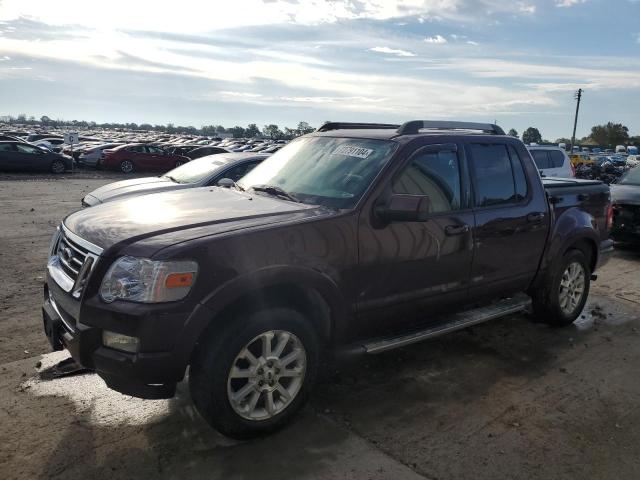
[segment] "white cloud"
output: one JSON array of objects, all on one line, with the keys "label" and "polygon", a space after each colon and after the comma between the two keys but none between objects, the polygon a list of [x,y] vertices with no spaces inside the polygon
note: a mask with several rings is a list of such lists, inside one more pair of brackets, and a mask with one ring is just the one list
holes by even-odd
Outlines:
[{"label": "white cloud", "polygon": [[409,51],[398,49],[394,49],[387,47],[374,47],[369,49],[369,51],[400,56],[401,57],[414,57],[417,55]]},{"label": "white cloud", "polygon": [[469,40],[469,41],[465,42],[468,44],[474,46],[479,46],[479,43],[474,41]]},{"label": "white cloud", "polygon": [[528,14],[534,14],[536,11],[536,5],[523,2],[517,2],[516,5],[518,9],[521,13]]},{"label": "white cloud", "polygon": [[[107,2],[93,2],[88,9],[86,0],[66,0],[62,7],[59,2],[36,0],[1,0],[0,21],[9,21],[24,17],[54,25],[81,25],[87,29],[106,30],[133,30],[142,29],[161,32],[184,33],[184,26],[188,25],[191,34],[240,27],[291,23],[311,25],[354,19],[366,19],[385,20],[396,18],[416,17],[419,22],[438,21],[445,19],[470,20],[477,19],[479,15],[487,16],[504,13],[533,13],[535,6],[523,1],[517,2],[506,2],[502,0],[331,0],[306,0],[302,2],[287,0],[243,0],[239,2],[203,2],[199,0],[181,0],[180,6],[168,7],[158,4],[156,0],[111,0]],[[140,19],[145,19],[144,25],[140,23]]]},{"label": "white cloud", "polygon": [[443,44],[447,43],[447,39],[440,35],[436,35],[434,36],[427,37],[423,40],[427,43],[434,44]]},{"label": "white cloud", "polygon": [[586,2],[586,0],[555,0],[555,3],[557,7],[563,7],[565,8],[574,6],[578,4],[581,4]]}]

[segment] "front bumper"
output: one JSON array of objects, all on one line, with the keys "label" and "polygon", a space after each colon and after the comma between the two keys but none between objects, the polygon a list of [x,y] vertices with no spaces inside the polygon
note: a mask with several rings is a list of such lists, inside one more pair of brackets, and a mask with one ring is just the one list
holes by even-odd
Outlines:
[{"label": "front bumper", "polygon": [[[58,350],[66,348],[77,363],[83,367],[95,371],[110,388],[127,395],[148,399],[171,398],[175,393],[176,383],[184,377],[186,366],[184,355],[176,355],[175,351],[146,352],[130,353],[105,347],[102,342],[102,330],[118,331],[118,325],[125,321],[128,325],[136,324],[141,325],[140,331],[147,330],[144,325],[157,320],[134,310],[127,319],[105,310],[101,312],[100,318],[91,318],[103,324],[104,328],[87,324],[75,319],[71,312],[79,312],[80,308],[66,308],[66,304],[73,301],[51,278],[47,278],[47,283],[44,290],[44,300],[42,309],[44,330],[53,349]],[[186,315],[182,320],[173,318],[179,323],[186,320]],[[172,336],[177,332],[165,332]]]}]

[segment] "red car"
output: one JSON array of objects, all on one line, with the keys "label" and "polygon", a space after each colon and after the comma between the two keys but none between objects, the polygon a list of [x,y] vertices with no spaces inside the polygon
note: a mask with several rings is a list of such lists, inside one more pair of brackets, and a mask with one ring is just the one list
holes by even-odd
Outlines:
[{"label": "red car", "polygon": [[119,170],[124,173],[130,173],[139,170],[143,170],[168,171],[190,161],[189,158],[179,155],[169,154],[159,147],[143,144],[127,144],[112,149],[104,150],[100,163],[101,168]]}]

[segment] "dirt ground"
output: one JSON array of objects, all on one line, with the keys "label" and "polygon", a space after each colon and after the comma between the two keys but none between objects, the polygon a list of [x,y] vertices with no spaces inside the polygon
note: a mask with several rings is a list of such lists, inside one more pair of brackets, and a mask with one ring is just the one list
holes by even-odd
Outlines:
[{"label": "dirt ground", "polygon": [[98,377],[92,374],[45,381],[38,374],[67,356],[65,352],[50,353],[42,331],[40,311],[42,279],[49,241],[58,221],[79,206],[82,194],[123,176],[83,173],[61,177],[0,175],[0,349],[0,479],[65,478],[193,478],[222,479],[274,478],[397,479],[583,479],[640,478],[640,381],[640,252],[621,249],[600,273],[582,318],[572,327],[557,330],[534,322],[526,315],[512,316],[393,352],[362,359],[327,375],[317,387],[312,401],[292,425],[273,436],[253,442],[232,442],[206,427],[192,407],[183,385],[172,400],[146,401],[123,396],[106,388]]}]

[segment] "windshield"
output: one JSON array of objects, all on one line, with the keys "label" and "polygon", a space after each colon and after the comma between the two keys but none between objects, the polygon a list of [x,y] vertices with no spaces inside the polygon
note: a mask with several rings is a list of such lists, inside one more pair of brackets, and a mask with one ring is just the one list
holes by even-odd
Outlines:
[{"label": "windshield", "polygon": [[297,198],[304,203],[325,205],[334,208],[353,208],[371,182],[395,151],[397,146],[396,142],[383,140],[319,137],[307,137],[293,141],[263,162],[238,182],[241,187],[245,189],[260,185],[276,186]]},{"label": "windshield", "polygon": [[630,170],[623,176],[619,179],[620,180],[616,183],[621,184],[640,185],[640,168],[635,167]]},{"label": "windshield", "polygon": [[166,178],[178,183],[197,183],[206,179],[222,166],[227,164],[227,159],[220,155],[203,157],[186,163],[164,174],[161,178]]}]

